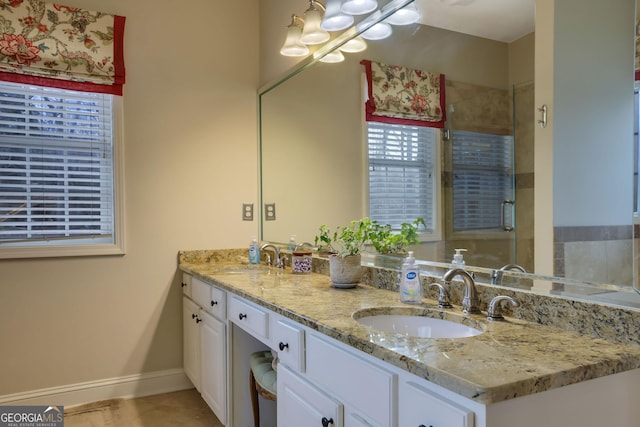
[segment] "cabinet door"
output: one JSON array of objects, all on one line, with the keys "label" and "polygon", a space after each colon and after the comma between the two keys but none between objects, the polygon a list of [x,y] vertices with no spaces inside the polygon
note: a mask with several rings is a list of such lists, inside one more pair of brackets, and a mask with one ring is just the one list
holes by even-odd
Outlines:
[{"label": "cabinet door", "polygon": [[416,427],[420,426],[433,427],[474,427],[475,423],[474,413],[470,410],[457,403],[442,397],[428,390],[413,382],[402,382],[399,388],[399,406],[398,410],[399,422],[399,426],[406,427]]},{"label": "cabinet door", "polygon": [[284,365],[278,367],[278,379],[277,384],[278,388],[277,399],[278,427],[343,427],[343,405],[336,401],[300,377]]},{"label": "cabinet door", "polygon": [[183,361],[185,374],[192,382],[198,391],[200,388],[200,336],[199,325],[201,320],[199,307],[192,301],[188,298],[183,296]]},{"label": "cabinet door", "polygon": [[211,315],[205,312],[201,312],[203,319],[200,331],[201,365],[201,395],[222,423],[226,424],[226,331],[225,324]]}]

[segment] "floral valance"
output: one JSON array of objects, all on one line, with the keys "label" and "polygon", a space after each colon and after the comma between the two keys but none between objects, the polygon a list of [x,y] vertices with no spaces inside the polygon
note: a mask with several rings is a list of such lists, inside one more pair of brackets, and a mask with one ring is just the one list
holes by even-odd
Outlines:
[{"label": "floral valance", "polygon": [[444,75],[366,60],[360,61],[365,68],[367,79],[366,117],[367,121],[430,127],[443,128],[445,120],[445,84]]},{"label": "floral valance", "polygon": [[77,90],[116,94],[121,95],[125,77],[123,50],[124,17],[35,0],[0,0],[0,80],[17,82]]}]

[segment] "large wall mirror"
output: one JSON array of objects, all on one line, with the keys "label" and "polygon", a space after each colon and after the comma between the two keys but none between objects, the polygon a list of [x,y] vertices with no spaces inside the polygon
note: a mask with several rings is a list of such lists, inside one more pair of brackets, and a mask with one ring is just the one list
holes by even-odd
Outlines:
[{"label": "large wall mirror", "polygon": [[[548,291],[567,290],[561,283],[588,283],[595,294],[600,289],[622,291],[614,303],[634,299],[633,166],[626,161],[613,169],[601,143],[593,143],[582,132],[579,143],[568,131],[594,120],[584,108],[581,117],[561,116],[561,109],[570,97],[556,98],[564,92],[577,89],[556,76],[554,96],[548,100],[536,98],[536,86],[545,82],[535,72],[538,59],[534,22],[536,0],[496,0],[489,2],[474,0],[395,0],[383,3],[374,16],[361,20],[386,18],[384,14],[406,5],[415,5],[423,17],[419,23],[394,27],[392,36],[383,40],[366,40],[367,49],[358,53],[345,53],[341,63],[326,63],[309,56],[276,82],[265,86],[260,92],[261,204],[275,204],[275,220],[261,215],[261,240],[286,243],[293,234],[298,243],[313,241],[321,223],[333,227],[369,215],[369,166],[364,106],[365,86],[362,59],[444,74],[446,82],[446,132],[438,132],[436,169],[440,181],[435,194],[437,238],[426,239],[414,248],[418,259],[436,263],[450,263],[455,248],[464,248],[467,265],[493,270],[508,264],[519,264],[528,272],[527,277],[549,279]],[[491,215],[500,219],[480,228],[461,220],[460,204],[465,165],[459,166],[455,150],[469,140],[474,144],[494,146],[497,140],[502,141],[501,155],[509,160],[499,173],[505,183]],[[633,73],[616,89],[599,98],[608,107],[599,114],[616,114],[617,131],[602,132],[610,151],[625,151],[617,158],[632,159],[634,151],[633,120]],[[585,26],[589,20],[595,21],[608,0],[588,0],[587,4],[568,0],[554,7],[556,25]],[[483,20],[480,10],[473,9],[485,2],[498,9],[486,12],[496,20],[484,33],[481,25],[461,27],[464,15]],[[626,5],[608,28],[619,27],[622,20],[630,26],[618,36],[634,38],[634,22],[624,14],[636,6],[634,0],[620,0]],[[553,130],[552,159],[542,155],[539,132]],[[552,123],[545,130],[537,126],[539,101],[549,105]],[[547,229],[541,229],[546,220],[538,213],[547,201],[553,208]],[[610,50],[605,43],[617,41],[615,37],[602,37],[597,30],[598,49]],[[534,258],[550,256],[552,270],[536,271],[542,263]],[[549,68],[567,67],[572,58],[556,59]],[[629,57],[621,62],[620,69],[633,64],[633,51],[629,48]],[[577,16],[562,9],[580,5],[584,10]],[[568,28],[551,32],[559,38],[571,34]],[[574,195],[591,197],[591,202],[576,202]],[[611,169],[606,173],[594,172],[594,165]],[[582,37],[569,37],[575,50]],[[347,36],[334,36],[334,43],[340,44]],[[553,177],[549,185],[535,177]],[[585,167],[573,170],[569,167],[577,162]],[[606,200],[612,191],[617,204]],[[541,242],[548,246],[543,250],[535,246]],[[597,120],[609,127],[602,115]],[[598,178],[598,187],[589,180]]]}]

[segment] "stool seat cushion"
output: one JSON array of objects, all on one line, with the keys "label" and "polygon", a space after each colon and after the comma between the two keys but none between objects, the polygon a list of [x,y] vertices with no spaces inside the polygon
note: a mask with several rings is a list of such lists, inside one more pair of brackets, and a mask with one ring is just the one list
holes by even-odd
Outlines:
[{"label": "stool seat cushion", "polygon": [[253,373],[256,382],[263,388],[275,395],[277,394],[277,373],[273,370],[272,363],[274,358],[271,351],[259,351],[251,355],[249,360],[250,364],[250,368]]}]

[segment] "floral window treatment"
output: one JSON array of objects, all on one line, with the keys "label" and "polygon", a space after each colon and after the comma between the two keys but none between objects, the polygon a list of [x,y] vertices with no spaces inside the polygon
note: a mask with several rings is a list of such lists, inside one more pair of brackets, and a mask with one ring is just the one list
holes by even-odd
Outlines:
[{"label": "floral window treatment", "polygon": [[446,119],[445,112],[445,84],[444,75],[366,60],[360,61],[365,68],[367,80],[366,121],[429,127],[443,128]]},{"label": "floral window treatment", "polygon": [[83,91],[121,95],[125,77],[123,50],[124,17],[35,0],[0,0],[0,80]]}]

